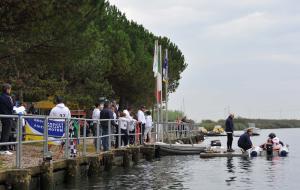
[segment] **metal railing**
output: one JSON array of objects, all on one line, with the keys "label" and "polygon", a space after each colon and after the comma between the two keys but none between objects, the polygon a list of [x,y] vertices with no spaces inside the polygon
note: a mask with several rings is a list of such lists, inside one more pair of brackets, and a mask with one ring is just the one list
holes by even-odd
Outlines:
[{"label": "metal railing", "polygon": [[[0,120],[7,119],[15,121],[16,129],[16,138],[14,142],[1,142],[0,147],[5,146],[16,146],[16,157],[15,164],[16,168],[22,168],[22,145],[29,144],[41,143],[43,148],[43,158],[52,157],[48,148],[49,143],[54,143],[59,144],[62,152],[64,148],[64,158],[70,158],[70,149],[72,141],[79,141],[78,145],[82,141],[81,151],[79,151],[83,156],[87,156],[87,150],[88,140],[93,140],[92,144],[94,145],[96,154],[100,153],[101,145],[107,144],[107,150],[112,150],[112,141],[116,147],[122,147],[123,143],[122,142],[122,136],[127,135],[127,144],[139,145],[144,143],[143,140],[143,128],[138,124],[135,125],[134,131],[130,131],[128,126],[126,135],[121,133],[121,127],[116,127],[117,131],[113,132],[111,119],[102,120],[81,118],[69,118],[55,117],[36,115],[0,115]],[[179,124],[170,122],[172,123],[153,123],[153,127],[151,133],[153,138],[152,141],[159,141],[163,142],[164,140],[177,139],[184,137],[190,137],[197,132],[197,125],[185,123]],[[43,122],[43,130],[39,134],[33,133],[23,133],[24,127],[24,119],[28,125],[27,119],[39,120]],[[50,120],[63,123],[64,136],[49,135],[49,129],[54,126],[49,125]],[[72,126],[72,124],[76,121],[80,129],[77,132],[77,136],[71,137],[69,133]],[[88,128],[95,127],[92,137],[87,135]],[[40,140],[30,139],[25,141],[24,136],[34,137],[35,136],[40,137]],[[108,132],[104,134],[104,132],[106,127]],[[103,125],[105,121],[108,125]],[[121,120],[114,120],[119,122]],[[63,142],[63,144],[59,143]],[[79,147],[75,149],[79,149]]]}]

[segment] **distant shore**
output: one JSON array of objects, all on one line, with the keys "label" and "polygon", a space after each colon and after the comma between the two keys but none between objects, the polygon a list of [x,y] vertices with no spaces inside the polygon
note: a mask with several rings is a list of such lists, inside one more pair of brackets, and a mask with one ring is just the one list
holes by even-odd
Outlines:
[{"label": "distant shore", "polygon": [[[300,128],[300,120],[277,119],[253,119],[241,118],[238,118],[234,119],[235,130],[241,130],[245,129],[249,127],[248,123],[254,123],[255,125],[255,127],[263,129],[270,129],[289,128]],[[209,131],[213,130],[213,128],[217,125],[224,127],[225,121],[225,120],[214,121],[208,120],[203,120],[201,124],[201,127],[203,127]]]}]

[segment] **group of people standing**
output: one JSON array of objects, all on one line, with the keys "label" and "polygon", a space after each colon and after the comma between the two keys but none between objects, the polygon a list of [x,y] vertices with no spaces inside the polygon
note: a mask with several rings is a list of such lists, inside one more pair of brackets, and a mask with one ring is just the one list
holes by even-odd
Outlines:
[{"label": "group of people standing", "polygon": [[[119,106],[114,102],[105,101],[104,104],[96,103],[93,112],[92,116],[93,122],[92,130],[93,136],[97,136],[97,124],[98,126],[97,120],[102,120],[100,123],[100,127],[103,136],[108,135],[109,127],[111,127],[111,133],[118,134],[121,132],[121,146],[126,146],[129,144],[134,144],[135,140],[139,139],[141,144],[146,143],[151,141],[151,137],[152,121],[151,111],[147,110],[145,106],[141,106],[135,115],[130,106],[123,110],[119,109]],[[102,145],[104,151],[108,150],[109,144],[110,143],[107,137],[102,138]],[[118,143],[120,136],[115,134],[114,144],[117,149]],[[136,134],[142,134],[140,135],[134,135]]]}]

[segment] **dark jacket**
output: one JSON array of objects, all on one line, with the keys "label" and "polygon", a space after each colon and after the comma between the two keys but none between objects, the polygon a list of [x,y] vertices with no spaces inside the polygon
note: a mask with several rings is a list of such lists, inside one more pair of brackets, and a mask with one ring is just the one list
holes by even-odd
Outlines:
[{"label": "dark jacket", "polygon": [[[115,121],[113,120],[114,119],[112,110],[108,108],[104,108],[100,113],[100,120],[103,119],[112,119],[111,122],[111,125],[114,126],[116,125]],[[104,127],[108,127],[109,124],[108,121],[101,121],[101,126]]]},{"label": "dark jacket", "polygon": [[226,119],[225,126],[225,132],[233,132],[234,130],[233,118],[230,116]]},{"label": "dark jacket", "polygon": [[11,98],[8,94],[4,93],[2,93],[0,97],[0,114],[8,115],[12,115],[13,113],[13,103]]},{"label": "dark jacket", "polygon": [[250,149],[252,146],[252,142],[250,138],[250,136],[246,131],[244,134],[240,136],[238,142],[238,146],[244,149],[245,150]]}]

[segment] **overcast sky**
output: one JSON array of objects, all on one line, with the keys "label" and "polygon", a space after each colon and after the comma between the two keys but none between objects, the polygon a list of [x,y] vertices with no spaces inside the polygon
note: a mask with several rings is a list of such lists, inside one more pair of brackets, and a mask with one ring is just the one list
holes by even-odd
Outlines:
[{"label": "overcast sky", "polygon": [[239,116],[255,118],[300,118],[300,0],[294,0],[110,0],[111,4],[115,5],[131,19],[144,26],[156,35],[167,36],[179,46],[185,56],[188,67],[182,75],[179,88],[174,94],[170,95],[170,108],[179,110],[184,110],[189,117],[198,121],[205,119],[223,119],[229,110]]}]

